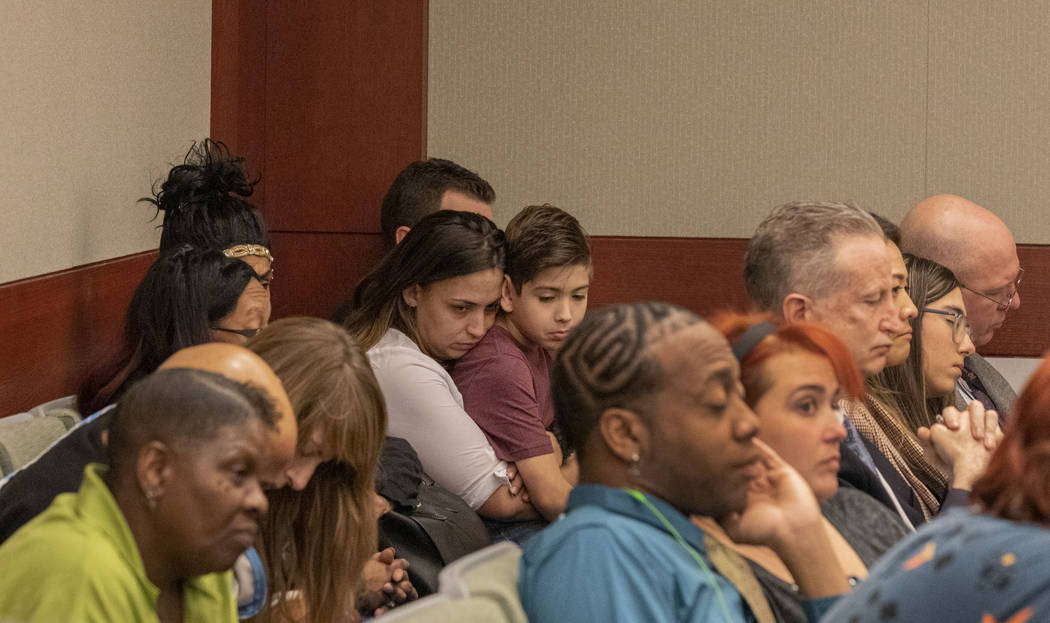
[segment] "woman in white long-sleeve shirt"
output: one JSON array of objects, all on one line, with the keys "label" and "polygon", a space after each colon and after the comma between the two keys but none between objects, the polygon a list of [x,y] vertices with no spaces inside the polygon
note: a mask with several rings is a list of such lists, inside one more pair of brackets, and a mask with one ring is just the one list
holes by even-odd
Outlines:
[{"label": "woman in white long-sleeve shirt", "polygon": [[518,495],[511,495],[506,463],[499,461],[483,433],[463,409],[463,400],[445,366],[462,356],[483,337],[494,321],[503,282],[504,235],[489,219],[472,213],[440,211],[423,218],[356,288],[346,327],[367,352],[387,404],[390,435],[407,439],[418,453],[425,471],[439,484],[462,497],[480,515],[494,519],[513,520],[536,518],[536,511]]}]

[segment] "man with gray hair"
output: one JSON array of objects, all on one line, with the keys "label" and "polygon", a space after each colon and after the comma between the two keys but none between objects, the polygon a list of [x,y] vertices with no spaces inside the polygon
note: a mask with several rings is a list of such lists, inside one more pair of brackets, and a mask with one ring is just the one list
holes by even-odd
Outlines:
[{"label": "man with gray hair", "polygon": [[[963,297],[974,343],[979,348],[988,343],[1005,320],[1007,312],[1020,306],[1019,286],[1023,274],[1012,234],[1005,224],[991,212],[964,198],[952,195],[936,195],[919,202],[905,217],[901,224],[903,251],[931,259],[950,269],[963,285]],[[1016,393],[1002,375],[977,353],[966,358],[963,377],[957,383],[957,404],[961,407],[975,399],[1005,418],[1016,398]]]},{"label": "man with gray hair", "polygon": [[856,364],[867,377],[877,374],[884,368],[894,338],[902,331],[906,322],[892,298],[892,270],[885,237],[872,216],[852,203],[826,202],[795,202],[779,206],[759,225],[748,246],[744,275],[748,294],[761,310],[772,312],[788,323],[808,322],[822,325],[842,340],[853,354]]},{"label": "man with gray hair", "polygon": [[[875,376],[884,368],[896,337],[907,331],[914,306],[896,306],[893,296],[893,264],[890,247],[879,224],[868,212],[851,203],[829,202],[795,202],[779,206],[759,225],[749,244],[745,260],[746,290],[761,310],[773,313],[789,324],[805,322],[819,324],[837,336],[850,350],[858,367],[865,376]],[[908,485],[885,456],[847,420],[848,437],[840,447],[840,478],[906,517]],[[862,400],[856,399],[843,404],[847,413],[864,407]]]},{"label": "man with gray hair", "polygon": [[[777,207],[759,226],[750,242],[744,265],[747,291],[762,310],[776,313],[788,324],[804,322],[819,324],[834,334],[850,349],[860,370],[868,377],[878,374],[885,366],[894,338],[907,329],[912,307],[895,305],[892,294],[893,286],[891,252],[881,227],[869,213],[850,203],[828,202],[796,202]],[[843,444],[839,477],[886,504],[913,523],[919,522],[923,516],[909,511],[914,496],[907,482],[870,439],[861,439],[847,420],[849,436]],[[983,440],[986,416],[983,410],[970,410],[968,419],[953,411],[944,413],[948,429],[971,434],[975,441]],[[859,399],[843,403],[847,414],[866,408]],[[940,439],[932,439],[934,446],[942,445]]]}]

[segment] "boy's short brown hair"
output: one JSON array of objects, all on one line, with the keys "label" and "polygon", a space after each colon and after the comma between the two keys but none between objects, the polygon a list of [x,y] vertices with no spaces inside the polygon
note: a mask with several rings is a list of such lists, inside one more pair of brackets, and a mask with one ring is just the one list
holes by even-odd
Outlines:
[{"label": "boy's short brown hair", "polygon": [[520,294],[525,283],[533,279],[540,273],[550,268],[584,265],[590,267],[591,259],[588,237],[576,218],[564,211],[549,204],[524,207],[506,226],[506,273],[510,278],[515,289]]}]

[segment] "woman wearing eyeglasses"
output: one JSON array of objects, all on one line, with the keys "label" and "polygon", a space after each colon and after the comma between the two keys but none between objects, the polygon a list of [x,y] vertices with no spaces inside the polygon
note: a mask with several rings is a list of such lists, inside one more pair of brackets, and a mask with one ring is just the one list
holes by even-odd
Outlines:
[{"label": "woman wearing eyeglasses", "polygon": [[58,493],[76,491],[81,484],[84,464],[104,461],[106,456],[103,436],[112,412],[105,407],[116,402],[127,388],[156,369],[166,359],[180,349],[223,339],[243,344],[248,338],[230,331],[251,333],[266,324],[269,305],[259,294],[262,289],[254,269],[239,259],[229,258],[220,250],[200,250],[185,246],[158,257],[136,289],[126,314],[123,339],[115,347],[111,357],[98,365],[83,385],[78,397],[79,408],[85,419],[35,460],[10,476],[0,489],[0,543],[45,509]]},{"label": "woman wearing eyeglasses", "polygon": [[967,425],[953,431],[940,427],[932,438],[930,430],[947,413],[952,415],[956,382],[962,374],[965,359],[974,349],[960,283],[951,271],[931,260],[908,255],[906,259],[910,295],[918,310],[910,352],[902,364],[888,367],[868,384],[868,409],[861,411],[850,410],[848,415],[859,431],[877,451],[876,455],[895,470],[897,474],[882,473],[901,505],[922,511],[911,514],[912,524],[919,524],[938,514],[944,506],[964,505],[974,481],[982,474],[1001,432],[993,431],[988,442],[976,439]]},{"label": "woman wearing eyeglasses", "polygon": [[78,394],[78,405],[81,413],[91,414],[116,401],[127,387],[155,370],[164,360],[181,348],[214,341],[221,341],[242,345],[268,321],[268,299],[252,268],[242,260],[226,257],[221,250],[201,250],[185,246],[160,256],[137,287],[127,311],[123,343],[111,359],[97,368]]}]

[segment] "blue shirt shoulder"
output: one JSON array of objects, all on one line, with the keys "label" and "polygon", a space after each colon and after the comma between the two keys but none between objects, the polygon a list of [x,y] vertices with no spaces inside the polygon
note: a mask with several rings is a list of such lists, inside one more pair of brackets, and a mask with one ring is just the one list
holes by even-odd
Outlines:
[{"label": "blue shirt shoulder", "polygon": [[726,621],[736,623],[750,621],[751,617],[736,589],[712,568],[703,548],[702,532],[682,515],[659,500],[653,501],[710,569],[706,573],[690,552],[676,541],[649,510],[621,490],[582,484],[570,495],[568,515],[553,524],[526,543],[522,557],[519,587],[524,607],[531,621],[538,623],[553,621],[644,621],[693,622]]}]

